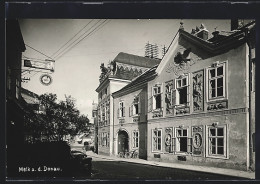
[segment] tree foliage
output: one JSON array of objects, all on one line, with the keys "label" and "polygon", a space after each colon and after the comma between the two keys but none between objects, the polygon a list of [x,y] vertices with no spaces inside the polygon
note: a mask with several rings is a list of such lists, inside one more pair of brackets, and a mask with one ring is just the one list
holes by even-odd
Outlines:
[{"label": "tree foliage", "polygon": [[47,93],[46,94],[40,95],[39,98],[40,105],[44,108],[44,113],[36,115],[39,117],[37,122],[35,121],[27,125],[27,129],[34,129],[29,132],[34,132],[34,135],[38,133],[38,136],[44,136],[48,140],[63,140],[64,136],[69,135],[73,136],[79,133],[84,132],[88,130],[89,119],[84,115],[80,115],[79,111],[76,107],[76,101],[70,96],[66,96],[64,101],[57,101],[57,94]]}]

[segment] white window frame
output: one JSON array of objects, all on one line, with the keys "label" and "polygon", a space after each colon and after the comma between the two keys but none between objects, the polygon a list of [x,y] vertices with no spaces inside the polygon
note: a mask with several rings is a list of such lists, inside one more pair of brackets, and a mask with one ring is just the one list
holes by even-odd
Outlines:
[{"label": "white window frame", "polygon": [[[207,102],[222,100],[228,99],[227,98],[228,94],[227,77],[228,65],[228,61],[224,61],[222,62],[216,61],[216,62],[212,64],[213,65],[207,68],[206,69],[206,96]],[[223,96],[219,96],[213,97],[210,98],[210,70],[215,69],[215,74],[217,70],[217,68],[221,67],[222,65],[223,67]],[[214,77],[215,80],[221,77]],[[217,85],[216,87],[216,92],[217,90]],[[217,96],[217,93],[216,94]]]},{"label": "white window frame", "polygon": [[[151,133],[152,142],[151,140],[152,148],[152,152],[162,152],[162,136],[163,138],[162,133],[162,129],[152,129],[152,133],[151,131],[152,135]],[[157,131],[157,137],[156,135],[157,142],[159,137],[158,138],[158,133],[160,130],[161,134],[160,139],[161,139],[160,143],[161,147],[161,149],[159,149],[158,150],[158,142],[156,147],[157,147],[157,148],[155,148],[154,147],[154,133],[153,135],[154,131]]]},{"label": "white window frame", "polygon": [[[190,93],[189,89],[190,85],[190,74],[185,74],[182,78],[178,78],[174,79],[174,88],[172,92],[173,93],[175,93],[175,95],[172,100],[174,100],[173,103],[173,104],[175,107],[186,106],[190,106]],[[180,104],[180,96],[179,89],[183,88],[186,87],[187,91],[187,100],[185,104]],[[183,80],[186,79],[186,84],[183,84]],[[180,86],[178,85],[178,81],[180,81]]]},{"label": "white window frame", "polygon": [[[163,107],[162,99],[163,97],[162,93],[163,91],[162,84],[158,84],[160,85],[156,85],[152,87],[152,108],[153,110],[162,109]],[[156,106],[156,97],[160,95],[161,96],[160,105],[160,106],[158,109]]]},{"label": "white window frame", "polygon": [[118,114],[118,118],[126,117],[125,116],[124,109],[125,109],[124,105],[124,101],[120,101],[119,103]]},{"label": "white window frame", "polygon": [[[136,103],[134,100],[130,107],[129,111],[130,113],[129,114],[130,118],[132,116],[138,116],[140,113],[141,108],[140,107],[140,97],[135,97],[139,99],[138,100]],[[138,113],[136,112],[138,109]],[[136,107],[137,105],[137,109]]]},{"label": "white window frame", "polygon": [[[175,135],[174,137],[175,141],[173,145],[175,146],[175,150],[174,148],[175,153],[180,154],[186,154],[188,153],[188,149],[189,133],[189,129],[187,127],[183,128],[176,128],[175,126],[174,131],[174,135]],[[187,148],[186,146],[187,151],[186,152],[184,151],[180,151],[180,140],[177,139],[179,138],[183,138],[181,137],[185,137],[187,142]],[[183,135],[183,130],[186,130],[186,136],[178,136],[178,130],[181,130],[182,132]]]},{"label": "white window frame", "polygon": [[[222,124],[224,125],[206,125],[206,157],[213,158],[229,159],[228,138],[228,125],[226,124]],[[212,138],[216,139],[221,138],[223,138],[223,154],[219,154],[215,153],[215,154],[210,153],[211,147],[210,139]],[[216,129],[219,128],[223,128],[223,136],[211,136],[210,133],[210,129]],[[218,144],[216,140],[216,151],[217,149],[217,144]],[[216,124],[218,124],[217,122]]]},{"label": "white window frame", "polygon": [[[139,148],[139,131],[138,130],[134,130],[133,132],[132,130],[132,137],[133,135],[132,139],[133,143],[132,141],[132,148],[135,149]],[[136,137],[136,132],[138,134]],[[137,146],[136,144],[137,142]]]}]

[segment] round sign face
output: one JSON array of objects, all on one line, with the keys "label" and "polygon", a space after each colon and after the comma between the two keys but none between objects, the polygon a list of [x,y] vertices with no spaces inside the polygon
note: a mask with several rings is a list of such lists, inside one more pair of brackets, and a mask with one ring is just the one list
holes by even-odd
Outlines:
[{"label": "round sign face", "polygon": [[41,83],[44,85],[50,85],[52,81],[52,79],[50,75],[46,74],[45,74],[41,76],[40,79]]}]

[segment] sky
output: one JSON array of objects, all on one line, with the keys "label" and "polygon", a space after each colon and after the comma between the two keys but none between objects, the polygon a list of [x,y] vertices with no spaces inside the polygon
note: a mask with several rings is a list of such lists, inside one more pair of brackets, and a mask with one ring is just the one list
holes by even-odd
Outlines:
[{"label": "sky", "polygon": [[[100,66],[102,62],[106,64],[112,60],[121,52],[132,54],[140,56],[144,56],[146,43],[156,44],[161,48],[164,46],[168,47],[178,30],[182,20],[184,28],[187,32],[191,32],[191,29],[204,24],[211,34],[215,29],[220,30],[230,31],[230,20],[220,20],[164,19],[84,19],[21,19],[19,21],[24,41],[26,45],[26,51],[22,54],[24,59],[29,58],[33,58],[30,60],[43,60],[51,58],[55,60],[55,70],[52,72],[45,70],[34,70],[29,73],[25,71],[22,75],[23,78],[31,78],[27,83],[23,82],[21,86],[39,95],[46,93],[56,93],[59,100],[64,100],[66,95],[71,95],[76,101],[76,105],[81,114],[87,115],[91,119],[92,103],[97,103],[98,99],[98,95],[95,91],[99,84]],[[40,82],[40,78],[44,73],[48,73],[53,79],[52,83],[48,86],[44,85]]]}]

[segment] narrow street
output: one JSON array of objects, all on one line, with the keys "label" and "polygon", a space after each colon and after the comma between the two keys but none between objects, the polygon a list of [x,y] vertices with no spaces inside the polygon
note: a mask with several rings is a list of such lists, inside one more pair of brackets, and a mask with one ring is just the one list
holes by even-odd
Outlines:
[{"label": "narrow street", "polygon": [[131,163],[120,161],[110,160],[98,158],[93,158],[92,163],[92,179],[135,179],[148,180],[146,179],[157,180],[240,180],[244,178],[242,178],[208,173],[198,172],[186,170],[169,168],[138,164],[136,163]]},{"label": "narrow street", "polygon": [[[92,157],[92,170],[91,179],[105,180],[108,179],[117,179],[121,180],[130,179],[137,180],[135,179],[146,180],[204,180],[240,180],[247,179],[249,178],[238,177],[218,174],[208,173],[196,171],[187,170],[175,168],[170,168],[159,166],[148,165],[136,163],[132,163],[126,162],[121,160],[107,159],[91,156],[87,154],[88,156]],[[70,148],[84,152],[82,146],[77,144],[73,144]]]}]

